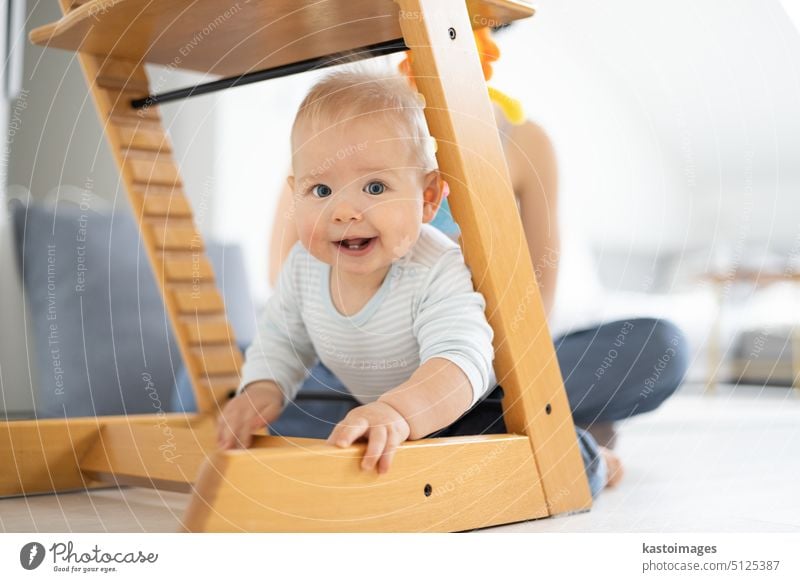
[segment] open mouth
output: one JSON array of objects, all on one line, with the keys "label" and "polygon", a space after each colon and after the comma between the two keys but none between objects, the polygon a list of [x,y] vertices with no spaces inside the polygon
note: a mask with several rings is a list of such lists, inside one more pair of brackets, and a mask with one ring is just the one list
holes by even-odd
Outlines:
[{"label": "open mouth", "polygon": [[349,250],[361,250],[366,248],[371,242],[376,237],[372,237],[368,238],[350,238],[338,241],[339,246],[343,247]]},{"label": "open mouth", "polygon": [[355,256],[360,256],[370,252],[371,249],[375,244],[377,237],[351,237],[334,243],[340,251],[348,255]]}]

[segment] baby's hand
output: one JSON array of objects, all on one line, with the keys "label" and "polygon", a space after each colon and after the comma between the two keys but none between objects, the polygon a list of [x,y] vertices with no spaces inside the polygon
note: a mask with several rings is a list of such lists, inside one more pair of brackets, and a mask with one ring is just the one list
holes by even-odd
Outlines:
[{"label": "baby's hand", "polygon": [[383,402],[377,401],[353,409],[346,416],[333,430],[327,441],[328,444],[344,447],[350,446],[359,437],[365,436],[368,440],[367,448],[361,464],[362,469],[367,470],[373,469],[377,462],[378,468],[378,473],[386,473],[389,469],[394,455],[399,445],[409,438],[410,428],[405,418],[391,406]]},{"label": "baby's hand", "polygon": [[225,406],[218,420],[218,446],[222,449],[239,448],[248,448],[252,440],[252,432],[261,428],[278,418],[282,409],[283,397],[277,384],[268,381],[254,383],[250,385],[240,394],[229,401]]}]

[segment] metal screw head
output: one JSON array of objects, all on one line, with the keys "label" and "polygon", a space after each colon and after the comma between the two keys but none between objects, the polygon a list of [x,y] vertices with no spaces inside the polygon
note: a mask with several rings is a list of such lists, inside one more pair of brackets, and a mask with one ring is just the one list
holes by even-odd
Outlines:
[{"label": "metal screw head", "polygon": [[454,28],[450,27],[448,31],[450,39],[453,40],[455,40],[456,36],[456,31]]},{"label": "metal screw head", "polygon": [[547,403],[545,409],[546,414],[551,414],[552,408],[550,403]]},{"label": "metal screw head", "polygon": [[429,497],[431,495],[432,491],[432,487],[430,484],[426,484],[424,488],[424,493],[426,497]]}]

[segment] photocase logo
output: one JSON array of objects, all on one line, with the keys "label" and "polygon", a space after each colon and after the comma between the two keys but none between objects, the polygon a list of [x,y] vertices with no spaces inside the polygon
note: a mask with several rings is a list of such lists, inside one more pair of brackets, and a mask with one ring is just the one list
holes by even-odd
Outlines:
[{"label": "photocase logo", "polygon": [[43,545],[37,542],[30,542],[23,546],[20,552],[20,562],[23,568],[27,570],[34,570],[43,562],[45,555],[45,549]]}]

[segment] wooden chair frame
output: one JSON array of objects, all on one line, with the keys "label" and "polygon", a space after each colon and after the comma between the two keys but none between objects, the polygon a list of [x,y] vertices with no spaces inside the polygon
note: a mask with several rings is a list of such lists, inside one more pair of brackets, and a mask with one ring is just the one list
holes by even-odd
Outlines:
[{"label": "wooden chair frame", "polygon": [[[333,0],[309,13],[310,0],[276,0],[247,3],[248,14],[221,20],[224,8],[212,0],[59,0],[65,17],[30,33],[32,42],[76,51],[127,192],[196,396],[199,413],[0,422],[0,461],[7,469],[0,478],[0,495],[25,495],[128,484],[193,492],[183,525],[187,531],[458,531],[590,509],[592,502],[569,407],[534,274],[471,29],[531,16],[533,9],[521,0]],[[340,450],[313,439],[258,436],[249,450],[221,451],[215,449],[215,414],[238,384],[242,359],[186,196],[157,106],[134,109],[130,101],[150,93],[144,62],[170,64],[205,23],[218,22],[210,38],[179,60],[181,67],[224,75],[241,74],[263,65],[279,65],[401,37],[414,54],[413,72],[426,103],[426,119],[437,142],[439,167],[451,187],[451,209],[462,231],[462,247],[476,287],[486,298],[488,319],[495,332],[496,372],[504,391],[503,412],[509,434],[426,439],[403,443],[388,474],[364,473],[358,467],[364,444]],[[313,32],[313,42],[294,42]]]}]

